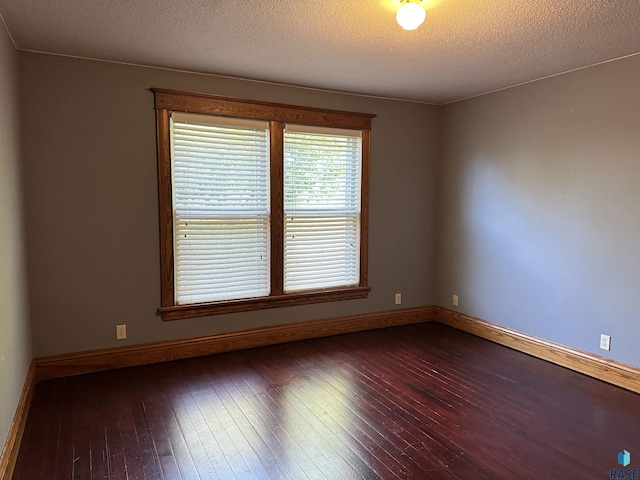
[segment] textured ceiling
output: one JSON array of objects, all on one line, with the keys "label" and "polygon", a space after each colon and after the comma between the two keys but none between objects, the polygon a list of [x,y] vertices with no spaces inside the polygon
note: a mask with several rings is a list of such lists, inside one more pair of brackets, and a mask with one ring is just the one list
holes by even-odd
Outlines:
[{"label": "textured ceiling", "polygon": [[231,76],[340,91],[436,103],[449,102],[639,52],[640,48],[640,0],[423,0],[428,12],[426,21],[417,31],[405,32],[394,21],[401,0],[0,0],[0,12],[18,49],[75,56]]}]

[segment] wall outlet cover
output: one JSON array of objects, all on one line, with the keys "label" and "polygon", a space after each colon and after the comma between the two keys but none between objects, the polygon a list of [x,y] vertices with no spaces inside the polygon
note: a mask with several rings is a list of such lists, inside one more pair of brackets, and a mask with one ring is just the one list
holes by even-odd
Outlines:
[{"label": "wall outlet cover", "polygon": [[125,339],[127,338],[127,334],[126,325],[116,325],[116,339],[119,340]]}]

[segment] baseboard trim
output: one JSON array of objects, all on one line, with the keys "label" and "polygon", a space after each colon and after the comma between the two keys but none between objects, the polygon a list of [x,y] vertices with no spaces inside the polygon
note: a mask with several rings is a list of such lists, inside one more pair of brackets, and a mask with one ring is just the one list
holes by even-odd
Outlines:
[{"label": "baseboard trim", "polygon": [[14,417],[9,430],[0,458],[0,480],[10,480],[13,474],[21,442],[24,432],[36,381],[35,378],[35,363],[32,362],[28,371]]},{"label": "baseboard trim", "polygon": [[434,307],[436,321],[491,341],[517,350],[609,383],[640,394],[640,368],[626,364],[534,336],[442,307]]},{"label": "baseboard trim", "polygon": [[335,318],[285,324],[222,334],[171,341],[157,342],[118,348],[113,348],[36,358],[36,380],[50,379],[127,367],[158,363],[250,348],[361,331],[418,323],[434,319],[434,306],[421,307],[355,315]]}]

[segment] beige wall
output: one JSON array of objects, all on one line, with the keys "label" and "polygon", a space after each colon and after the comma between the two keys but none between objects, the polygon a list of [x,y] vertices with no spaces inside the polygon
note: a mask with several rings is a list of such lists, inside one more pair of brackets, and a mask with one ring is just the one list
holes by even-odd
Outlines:
[{"label": "beige wall", "polygon": [[[640,110],[640,56],[635,56],[446,106],[443,121],[442,154],[440,158],[438,218],[439,245],[438,302],[450,307],[452,293],[460,295],[460,310],[503,325],[640,367],[640,294]],[[599,349],[600,333],[612,335],[612,348],[609,353]]]},{"label": "beige wall", "polygon": [[[267,325],[394,309],[394,292],[403,293],[403,308],[434,303],[433,241],[435,128],[440,108],[416,103],[392,101],[184,73],[20,52],[23,121],[23,142],[30,302],[36,356],[223,332]],[[275,309],[163,323],[155,313],[159,305],[159,270],[155,130],[152,94],[145,90],[151,86],[318,107],[374,113],[372,136],[369,257],[370,284],[373,289],[368,299]],[[129,338],[124,342],[115,342],[115,324],[127,323]]]},{"label": "beige wall", "polygon": [[0,103],[3,109],[0,119],[0,446],[3,445],[14,414],[30,362],[31,356],[25,283],[22,224],[19,136],[18,89],[18,72],[17,53],[3,25],[0,22]]}]

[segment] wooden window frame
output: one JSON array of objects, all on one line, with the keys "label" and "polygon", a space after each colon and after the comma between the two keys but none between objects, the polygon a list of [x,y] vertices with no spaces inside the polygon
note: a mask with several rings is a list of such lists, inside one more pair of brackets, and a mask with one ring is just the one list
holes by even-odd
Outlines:
[{"label": "wooden window frame", "polygon": [[[188,93],[164,89],[152,88],[155,99],[157,131],[158,185],[159,196],[161,283],[161,304],[159,311],[164,321],[260,309],[344,300],[366,298],[370,290],[368,283],[368,256],[369,166],[371,121],[375,115],[254,101],[197,93]],[[269,296],[246,299],[177,305],[174,296],[174,255],[171,162],[170,127],[170,112],[183,112],[270,121],[271,250],[271,292]],[[283,132],[286,123],[324,127],[360,130],[362,135],[360,246],[360,282],[355,287],[286,294],[283,289],[284,227]]]}]

